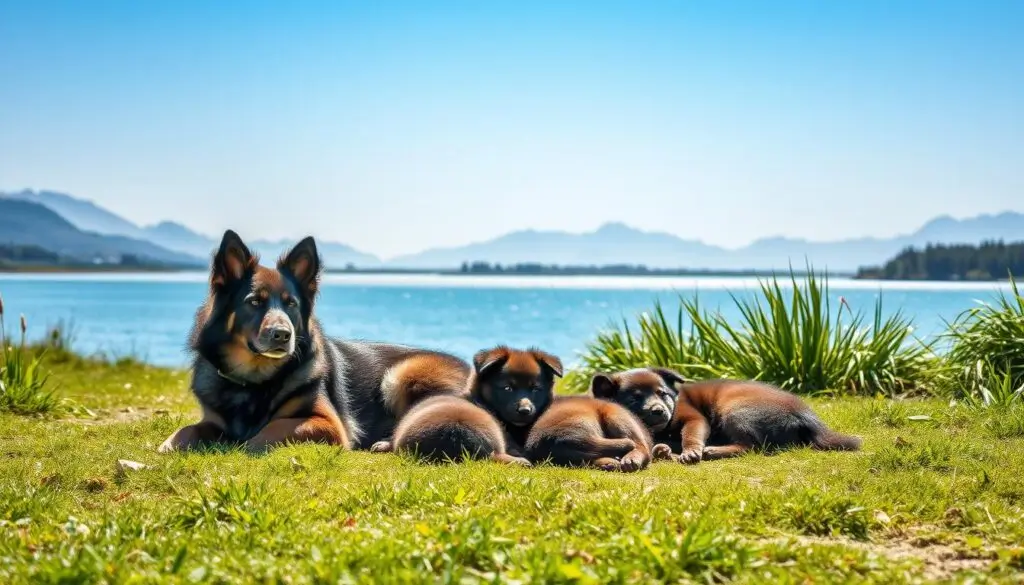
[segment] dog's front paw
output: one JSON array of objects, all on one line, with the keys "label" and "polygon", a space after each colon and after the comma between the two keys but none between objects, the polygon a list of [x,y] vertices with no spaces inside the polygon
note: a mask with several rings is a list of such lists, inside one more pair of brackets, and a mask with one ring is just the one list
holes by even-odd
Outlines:
[{"label": "dog's front paw", "polygon": [[173,435],[167,439],[158,447],[157,451],[162,454],[171,453],[179,450],[178,445],[173,441],[174,437]]},{"label": "dog's front paw", "polygon": [[197,442],[196,434],[193,426],[186,426],[174,432],[158,447],[157,452],[163,454],[189,450]]}]

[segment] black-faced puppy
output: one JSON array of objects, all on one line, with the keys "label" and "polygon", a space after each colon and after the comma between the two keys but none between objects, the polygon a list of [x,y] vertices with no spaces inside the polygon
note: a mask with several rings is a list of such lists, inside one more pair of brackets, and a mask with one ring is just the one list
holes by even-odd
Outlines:
[{"label": "black-faced puppy", "polygon": [[678,372],[664,368],[641,368],[610,375],[598,374],[591,381],[591,393],[595,397],[614,401],[626,407],[639,417],[654,434],[655,441],[667,444],[683,463],[694,463],[704,459],[716,459],[740,455],[753,448],[778,449],[796,445],[803,445],[822,450],[858,450],[861,444],[861,439],[835,432],[828,428],[803,401],[796,396],[771,385],[752,381],[716,380],[694,382],[685,380]]},{"label": "black-faced puppy", "polygon": [[534,462],[549,460],[555,465],[570,466],[590,466],[609,471],[633,472],[646,468],[651,460],[653,446],[650,431],[628,410],[614,402],[582,397],[557,397],[554,402],[532,427],[525,445],[527,457]]},{"label": "black-faced puppy", "polygon": [[529,465],[529,461],[523,457],[522,447],[531,426],[552,402],[555,377],[562,375],[562,365],[558,358],[537,349],[517,350],[502,346],[476,353],[473,360],[474,370],[468,381],[470,400],[445,397],[424,401],[411,410],[399,423],[393,442],[381,442],[374,446],[374,450],[408,452],[430,461],[455,460],[465,455],[478,459],[490,458],[499,462]]},{"label": "black-faced puppy", "polygon": [[271,269],[260,265],[257,257],[232,230],[226,232],[212,262],[209,299],[198,310],[189,342],[194,356],[191,387],[203,411],[202,421],[179,429],[161,445],[160,452],[187,449],[215,441],[241,442],[249,450],[261,450],[279,443],[291,441],[318,441],[351,448],[366,447],[368,442],[389,435],[398,417],[422,398],[442,393],[463,394],[470,367],[465,362],[447,354],[393,345],[332,340],[323,335],[313,312],[322,264],[312,237],[302,240]]}]

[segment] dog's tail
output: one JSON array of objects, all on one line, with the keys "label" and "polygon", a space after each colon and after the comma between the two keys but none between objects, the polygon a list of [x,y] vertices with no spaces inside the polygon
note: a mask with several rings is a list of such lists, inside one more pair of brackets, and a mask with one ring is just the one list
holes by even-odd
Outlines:
[{"label": "dog's tail", "polygon": [[854,451],[859,450],[863,441],[858,437],[843,434],[833,431],[812,412],[808,411],[798,415],[803,428],[805,438],[812,448],[825,451]]}]

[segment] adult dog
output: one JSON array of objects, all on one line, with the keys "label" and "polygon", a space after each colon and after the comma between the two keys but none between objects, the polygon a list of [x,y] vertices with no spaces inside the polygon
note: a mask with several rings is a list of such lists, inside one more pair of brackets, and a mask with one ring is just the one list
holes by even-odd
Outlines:
[{"label": "adult dog", "polygon": [[469,364],[449,354],[390,344],[347,341],[326,338],[312,312],[319,288],[321,262],[313,237],[302,240],[272,268],[265,267],[234,231],[226,231],[212,264],[208,300],[198,309],[189,342],[194,355],[191,388],[202,409],[202,421],[177,430],[159,447],[161,452],[183,450],[214,442],[242,443],[248,450],[259,451],[284,442],[316,441],[352,448],[365,448],[377,441],[390,438],[398,418],[421,399],[440,394],[465,395]]}]

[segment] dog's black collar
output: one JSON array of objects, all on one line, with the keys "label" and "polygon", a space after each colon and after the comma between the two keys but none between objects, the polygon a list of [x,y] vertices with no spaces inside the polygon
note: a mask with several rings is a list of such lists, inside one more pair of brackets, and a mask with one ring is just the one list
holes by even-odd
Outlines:
[{"label": "dog's black collar", "polygon": [[249,384],[244,381],[224,373],[219,369],[215,370],[219,376],[228,381],[239,386],[245,387]]}]

